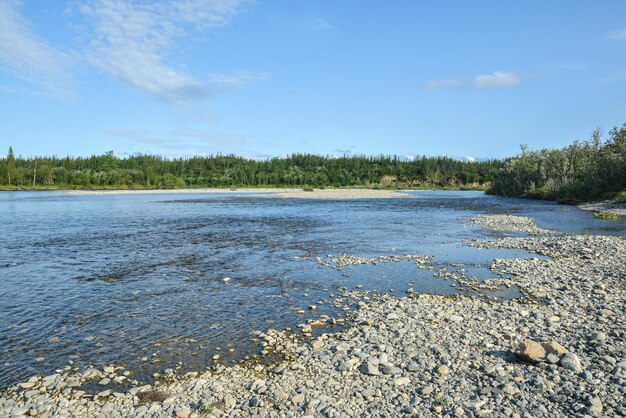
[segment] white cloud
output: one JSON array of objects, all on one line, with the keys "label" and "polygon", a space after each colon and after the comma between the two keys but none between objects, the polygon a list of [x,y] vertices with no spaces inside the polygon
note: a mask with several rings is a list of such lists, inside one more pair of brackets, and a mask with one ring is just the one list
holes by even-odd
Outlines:
[{"label": "white cloud", "polygon": [[617,40],[626,40],[626,29],[621,30],[613,32],[610,36],[610,39]]},{"label": "white cloud", "polygon": [[237,71],[231,74],[212,74],[210,77],[210,83],[216,87],[222,89],[226,89],[245,86],[246,85],[257,81],[266,80],[270,77],[269,73],[257,73],[246,71]]},{"label": "white cloud", "polygon": [[66,66],[71,59],[70,55],[57,49],[50,45],[36,33],[28,22],[23,18],[18,9],[21,2],[14,0],[0,0],[0,69],[29,83],[40,86],[53,95],[63,98],[71,98],[69,87],[69,78]]},{"label": "white cloud", "polygon": [[173,2],[143,2],[128,0],[99,0],[82,4],[80,11],[92,20],[95,28],[95,36],[91,41],[87,55],[89,61],[108,75],[121,79],[134,87],[151,93],[169,102],[183,105],[207,96],[209,92],[205,83],[175,65],[171,55],[175,41],[192,31],[203,31],[224,26],[241,10],[244,0],[181,0]]},{"label": "white cloud", "polygon": [[308,21],[308,24],[310,28],[316,31],[324,31],[332,29],[333,27],[326,19],[322,18],[315,18]]},{"label": "white cloud", "polygon": [[475,76],[471,82],[456,78],[430,80],[424,84],[424,88],[435,90],[440,89],[458,89],[471,88],[480,89],[503,88],[512,87],[521,83],[522,79],[516,74],[509,72],[496,71],[490,74],[484,74]]},{"label": "white cloud", "polygon": [[443,80],[431,80],[424,84],[425,88],[430,89],[437,89],[456,88],[460,88],[464,84],[460,80],[456,79],[445,79]]},{"label": "white cloud", "polygon": [[480,89],[501,88],[505,88],[512,87],[521,83],[521,78],[514,73],[497,71],[496,72],[489,74],[478,75],[474,78],[473,83],[474,87]]}]

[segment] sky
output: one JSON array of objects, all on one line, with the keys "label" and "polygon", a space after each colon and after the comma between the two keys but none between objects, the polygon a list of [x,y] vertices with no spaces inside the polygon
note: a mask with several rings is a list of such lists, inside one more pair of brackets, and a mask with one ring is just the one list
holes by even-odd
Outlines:
[{"label": "sky", "polygon": [[588,138],[594,128],[608,129],[626,122],[626,4],[623,0],[589,1],[430,1],[398,0],[387,2],[352,0],[25,0],[0,0],[0,154],[11,145],[17,155],[83,156],[113,151],[117,156],[145,153],[174,157],[223,153],[263,159],[299,152],[327,155],[379,154],[499,158],[517,154],[522,143],[532,148],[557,147]]}]

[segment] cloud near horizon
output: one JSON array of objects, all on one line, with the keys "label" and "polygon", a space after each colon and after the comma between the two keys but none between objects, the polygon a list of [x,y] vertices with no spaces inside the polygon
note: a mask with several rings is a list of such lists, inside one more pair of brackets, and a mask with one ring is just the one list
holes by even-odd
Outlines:
[{"label": "cloud near horizon", "polygon": [[471,82],[461,80],[454,78],[450,79],[430,80],[423,85],[427,89],[435,90],[442,89],[459,89],[463,88],[486,89],[508,88],[513,87],[521,83],[522,81],[521,77],[511,72],[496,71],[490,74],[480,74],[475,76]]},{"label": "cloud near horizon", "polygon": [[191,128],[179,128],[159,134],[143,129],[110,129],[105,131],[106,134],[123,139],[128,144],[130,153],[135,151],[133,144],[152,145],[152,150],[148,151],[183,157],[214,155],[219,153],[226,154],[235,154],[250,158],[263,158],[269,155],[251,149],[249,141],[242,135]]}]

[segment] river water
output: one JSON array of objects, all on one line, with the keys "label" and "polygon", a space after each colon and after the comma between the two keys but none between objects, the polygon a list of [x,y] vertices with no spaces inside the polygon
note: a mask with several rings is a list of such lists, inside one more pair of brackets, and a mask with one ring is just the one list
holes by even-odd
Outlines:
[{"label": "river water", "polygon": [[[533,257],[520,251],[476,249],[462,245],[463,240],[495,235],[462,222],[465,218],[482,214],[504,213],[531,216],[539,226],[566,232],[625,235],[626,223],[594,220],[591,213],[551,203],[487,196],[478,192],[413,192],[401,199],[329,200],[282,199],[246,193],[81,195],[63,192],[1,192],[0,203],[0,388],[37,374],[49,374],[73,360],[75,366],[121,364],[135,372],[135,378],[148,382],[152,373],[183,363],[183,370],[201,370],[210,365],[214,354],[219,352],[224,362],[236,361],[261,351],[252,340],[254,330],[292,327],[322,313],[338,318],[342,313],[327,302],[343,288],[361,288],[403,294],[409,286],[417,291],[444,294],[459,292],[454,282],[433,277],[440,268],[459,264],[473,276],[482,279],[494,278],[487,268],[493,258]],[[348,267],[338,270],[315,263],[315,258],[343,253],[365,257],[405,254],[431,255],[433,270],[419,269],[412,261]],[[516,289],[506,289],[487,296],[504,298],[517,296]],[[313,303],[319,310],[302,315],[295,313]]]}]

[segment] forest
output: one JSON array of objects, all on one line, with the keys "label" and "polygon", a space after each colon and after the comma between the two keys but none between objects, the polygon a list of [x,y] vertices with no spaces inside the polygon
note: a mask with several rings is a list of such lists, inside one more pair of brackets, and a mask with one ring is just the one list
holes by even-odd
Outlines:
[{"label": "forest", "polygon": [[247,159],[233,155],[217,155],[205,157],[173,158],[141,154],[120,158],[112,152],[88,157],[16,157],[11,147],[6,157],[0,158],[0,189],[157,189],[216,187],[329,187],[486,189],[490,194],[550,200],[572,203],[615,197],[626,190],[626,124],[614,128],[604,137],[597,128],[586,141],[577,141],[561,149],[545,149],[534,151],[523,145],[520,155],[503,160],[467,162],[445,157],[422,157],[414,159],[406,159],[395,156],[344,156],[339,158],[307,154],[294,154],[287,157],[262,160]]},{"label": "forest", "polygon": [[264,160],[248,159],[232,155],[217,155],[205,157],[177,158],[168,158],[152,155],[135,155],[120,159],[113,152],[87,157],[59,157],[53,156],[28,158],[16,157],[12,147],[6,157],[0,159],[0,187],[4,189],[33,189],[40,188],[53,189],[162,188],[166,189],[204,187],[319,187],[426,188],[484,188],[493,181],[501,165],[499,160],[465,162],[446,157],[423,157],[409,160],[394,156],[346,156],[338,158],[307,154],[294,154],[285,158],[275,158]]},{"label": "forest", "polygon": [[611,129],[605,139],[599,129],[594,130],[588,140],[581,142],[577,141],[570,145],[561,149],[546,149],[532,152],[523,146],[520,154],[505,161],[488,191],[493,194],[509,196],[517,196],[571,203],[612,198],[623,195],[626,188],[626,123],[622,126]]}]

